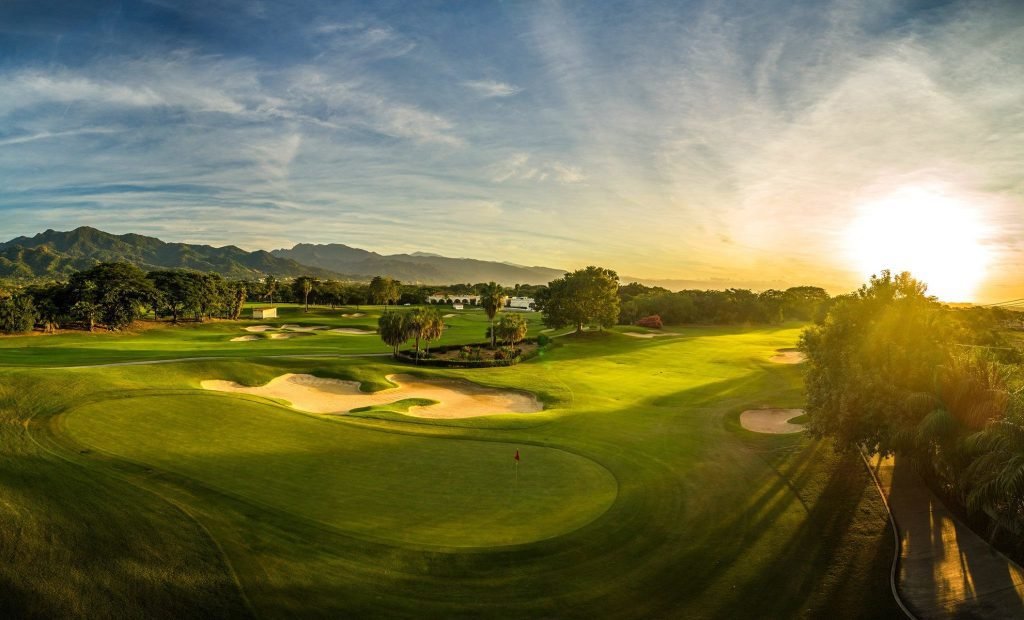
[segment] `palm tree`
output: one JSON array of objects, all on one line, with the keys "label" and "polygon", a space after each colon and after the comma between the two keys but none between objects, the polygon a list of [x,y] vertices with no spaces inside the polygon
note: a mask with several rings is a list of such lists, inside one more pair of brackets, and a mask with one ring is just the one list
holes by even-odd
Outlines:
[{"label": "palm tree", "polygon": [[995,526],[992,533],[993,540],[1001,527],[1019,533],[1024,525],[1024,419],[1018,418],[992,421],[984,430],[969,437],[965,442],[967,452],[977,457],[965,471],[965,482],[970,486],[965,495],[966,503],[971,509],[982,510],[992,518]]},{"label": "palm tree", "polygon": [[409,338],[409,325],[406,315],[402,313],[393,311],[384,311],[380,317],[378,323],[379,332],[381,339],[393,348],[393,354],[397,356],[400,346],[406,342]]},{"label": "palm tree", "polygon": [[528,325],[526,321],[522,316],[515,314],[503,314],[498,323],[496,329],[497,333],[500,337],[501,341],[513,346],[525,339],[528,331]]},{"label": "palm tree", "polygon": [[315,279],[309,276],[302,276],[296,279],[296,283],[303,294],[305,308],[305,312],[309,312],[309,304],[308,300],[310,292],[313,290]]},{"label": "palm tree", "polygon": [[490,282],[482,287],[480,294],[480,303],[488,317],[490,323],[491,343],[491,349],[495,348],[494,319],[504,305],[505,301],[504,289],[498,284],[494,282]]},{"label": "palm tree", "polygon": [[428,308],[424,310],[425,320],[423,328],[423,337],[425,341],[425,346],[426,352],[429,356],[429,342],[439,340],[442,336],[446,326],[440,313],[436,308]]},{"label": "palm tree", "polygon": [[265,280],[265,287],[266,295],[269,299],[269,303],[273,305],[273,296],[277,289],[280,282],[272,275],[268,275]]}]

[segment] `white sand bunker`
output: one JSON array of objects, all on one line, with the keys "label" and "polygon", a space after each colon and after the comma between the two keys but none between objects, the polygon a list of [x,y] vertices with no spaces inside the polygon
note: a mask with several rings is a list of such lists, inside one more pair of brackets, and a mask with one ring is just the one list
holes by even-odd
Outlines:
[{"label": "white sand bunker", "polygon": [[292,333],[273,333],[268,336],[272,339],[288,339],[292,338],[297,337],[298,334]]},{"label": "white sand bunker", "polygon": [[357,318],[365,316],[365,313],[362,313],[358,312],[356,313],[348,313],[342,314],[342,317],[347,318]]},{"label": "white sand bunker", "polygon": [[260,340],[260,337],[256,335],[247,335],[243,336],[236,337],[231,339],[232,342],[244,342]]},{"label": "white sand bunker", "polygon": [[449,313],[442,316],[442,318],[451,318],[457,316],[454,314]]},{"label": "white sand bunker", "polygon": [[369,330],[356,328],[336,328],[328,330],[331,333],[345,334],[352,335],[371,335],[377,333],[373,330]]},{"label": "white sand bunker", "polygon": [[761,433],[782,434],[799,432],[804,429],[804,425],[791,423],[788,421],[806,413],[801,409],[758,409],[756,410],[748,410],[741,413],[740,418],[741,425],[748,430]]},{"label": "white sand bunker", "polygon": [[658,337],[670,336],[673,334],[665,333],[649,333],[627,332],[623,332],[624,335],[635,338],[639,338],[648,339]]},{"label": "white sand bunker", "polygon": [[328,328],[330,326],[322,325],[311,326],[291,325],[283,325],[282,329],[295,332],[303,332],[307,333],[319,330],[323,330]]},{"label": "white sand bunker", "polygon": [[774,363],[785,364],[799,364],[806,361],[806,357],[804,353],[794,349],[780,349],[777,353],[769,358],[770,361]]},{"label": "white sand bunker", "polygon": [[267,325],[259,325],[255,326],[250,326],[245,328],[246,331],[251,332],[259,332],[259,333],[276,330],[277,328]]},{"label": "white sand bunker", "polygon": [[247,387],[231,381],[207,380],[200,382],[203,389],[256,395],[288,401],[294,409],[321,414],[345,413],[357,408],[376,405],[387,405],[403,399],[418,398],[439,401],[435,405],[409,407],[408,415],[426,418],[445,419],[465,418],[504,413],[531,413],[541,411],[543,407],[534,395],[524,392],[489,388],[461,380],[449,379],[421,379],[408,375],[389,375],[387,379],[399,386],[373,393],[362,392],[358,382],[316,377],[312,375],[290,373],[278,377],[263,386]]}]

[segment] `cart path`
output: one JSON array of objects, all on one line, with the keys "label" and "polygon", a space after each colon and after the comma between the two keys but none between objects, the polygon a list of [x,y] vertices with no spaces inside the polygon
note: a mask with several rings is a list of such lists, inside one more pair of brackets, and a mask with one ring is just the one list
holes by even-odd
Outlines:
[{"label": "cart path", "polygon": [[993,548],[954,516],[931,491],[906,459],[882,458],[875,456],[869,462],[885,495],[899,531],[900,551],[898,570],[898,587],[902,598],[920,619],[950,619],[1007,620],[1024,618],[1024,569]]}]

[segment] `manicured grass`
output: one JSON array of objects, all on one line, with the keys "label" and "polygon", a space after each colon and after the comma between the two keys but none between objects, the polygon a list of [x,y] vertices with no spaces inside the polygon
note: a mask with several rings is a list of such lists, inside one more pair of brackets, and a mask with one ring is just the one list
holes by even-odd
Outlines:
[{"label": "manicured grass", "polygon": [[99,450],[183,475],[259,503],[323,523],[347,533],[386,541],[449,547],[487,547],[529,542],[575,530],[601,515],[616,497],[616,481],[609,472],[591,460],[560,450],[541,447],[523,448],[525,460],[516,479],[513,457],[516,445],[489,441],[448,440],[374,431],[342,424],[326,424],[310,415],[290,414],[264,404],[228,397],[198,394],[193,396],[144,396],[91,403],[75,410],[65,421],[71,438]]},{"label": "manicured grass", "polygon": [[[293,338],[273,339],[262,334],[245,331],[245,327],[260,325],[280,326],[284,324],[375,330],[383,306],[340,307],[336,309],[312,307],[308,313],[297,305],[280,305],[278,319],[231,321],[209,321],[203,324],[184,322],[173,326],[169,322],[147,323],[145,328],[126,334],[74,331],[53,335],[36,334],[25,336],[0,337],[0,366],[68,366],[189,357],[248,357],[265,355],[389,353],[390,349],[376,334],[358,335],[331,333],[325,330],[295,334]],[[444,320],[447,328],[439,345],[484,341],[488,322],[485,312],[476,308],[453,312],[456,316]],[[530,326],[529,336],[536,336],[543,327],[538,313],[523,313]],[[232,338],[248,335],[261,336],[255,341],[232,342]],[[343,314],[363,313],[362,317],[346,318]],[[409,311],[410,307],[398,306],[397,311]]]},{"label": "manicured grass", "polygon": [[[254,396],[208,394],[197,390],[202,379],[225,379],[255,386],[287,371],[356,380],[378,390],[388,373],[409,371],[382,358],[213,360],[159,365],[66,370],[0,369],[7,393],[0,408],[0,594],[12,616],[32,605],[39,615],[206,616],[253,612],[265,617],[397,617],[806,618],[898,617],[887,583],[892,546],[883,507],[858,461],[802,436],[761,436],[739,428],[738,412],[756,406],[801,407],[801,367],[767,362],[777,349],[794,345],[800,329],[685,327],[674,338],[636,339],[613,333],[563,337],[542,356],[513,368],[415,371],[424,376],[460,377],[491,386],[531,390],[545,401],[544,413],[457,420],[425,420],[378,412],[373,416],[307,416]],[[79,366],[104,358],[123,341],[170,355],[176,352],[173,337],[107,337],[106,347],[60,345]],[[462,327],[465,341],[480,341],[481,314]],[[208,332],[240,333],[236,324],[196,328],[196,335]],[[299,348],[328,338],[319,336],[275,343]],[[513,479],[512,453],[521,450],[518,489]]]},{"label": "manicured grass", "polygon": [[427,406],[437,404],[439,401],[425,398],[411,398],[401,400],[385,405],[376,405],[354,408],[349,413],[397,412],[400,413],[406,413],[411,407],[418,406]]}]

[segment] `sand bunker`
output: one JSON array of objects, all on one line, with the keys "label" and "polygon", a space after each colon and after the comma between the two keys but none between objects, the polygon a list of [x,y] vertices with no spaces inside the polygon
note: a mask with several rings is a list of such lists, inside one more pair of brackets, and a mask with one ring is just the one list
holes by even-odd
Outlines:
[{"label": "sand bunker", "polygon": [[350,313],[342,314],[342,317],[347,318],[357,318],[365,316],[365,313],[360,313],[356,312],[358,313]]},{"label": "sand bunker", "polygon": [[345,334],[352,335],[371,335],[377,333],[373,330],[369,330],[356,328],[336,328],[328,330],[331,333]]},{"label": "sand bunker", "polygon": [[390,404],[403,399],[418,398],[439,401],[435,405],[409,407],[408,415],[425,418],[444,419],[464,418],[505,413],[531,413],[541,411],[543,407],[534,395],[522,392],[489,388],[461,380],[449,379],[421,379],[408,375],[389,375],[387,379],[399,386],[374,393],[361,392],[359,382],[315,377],[311,375],[290,373],[278,377],[263,386],[247,387],[231,381],[207,380],[200,382],[203,389],[256,395],[288,401],[293,408],[312,413],[326,414],[345,413],[360,407]]},{"label": "sand bunker", "polygon": [[232,342],[243,342],[260,340],[261,338],[256,335],[247,335],[243,336],[236,337],[231,339]]},{"label": "sand bunker", "polygon": [[451,318],[457,316],[454,314],[446,314],[441,317],[443,318]]},{"label": "sand bunker", "polygon": [[298,336],[298,334],[292,333],[274,333],[268,336],[272,339],[288,339],[293,338]]},{"label": "sand bunker", "polygon": [[748,430],[761,433],[782,434],[800,432],[805,428],[802,424],[792,424],[788,421],[806,413],[801,409],[756,409],[742,412],[740,416],[740,424]]},{"label": "sand bunker", "polygon": [[669,336],[673,334],[665,333],[649,333],[627,332],[623,332],[624,335],[635,338],[640,338],[647,339],[659,337]]},{"label": "sand bunker", "polygon": [[250,326],[245,328],[246,331],[253,332],[261,332],[259,333],[276,330],[277,328],[267,325],[258,325],[256,326]]},{"label": "sand bunker", "polygon": [[794,349],[780,349],[777,353],[769,358],[770,361],[774,363],[785,364],[798,364],[806,361],[806,357],[804,353]]},{"label": "sand bunker", "polygon": [[311,326],[289,325],[283,325],[282,329],[295,332],[310,332],[327,329],[330,326],[322,325]]}]

